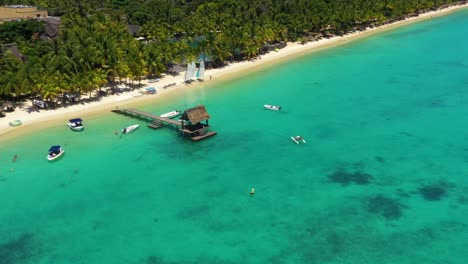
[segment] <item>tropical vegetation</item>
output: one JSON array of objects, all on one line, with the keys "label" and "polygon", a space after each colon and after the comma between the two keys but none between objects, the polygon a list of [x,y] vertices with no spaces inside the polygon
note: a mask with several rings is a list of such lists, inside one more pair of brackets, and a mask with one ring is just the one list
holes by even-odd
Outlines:
[{"label": "tropical vegetation", "polygon": [[[452,0],[209,0],[19,0],[0,0],[0,5],[20,4],[36,6],[48,10],[49,14],[61,16],[60,34],[55,38],[46,41],[39,37],[44,31],[44,22],[36,20],[0,23],[0,43],[4,44],[0,52],[0,98],[11,99],[40,96],[46,100],[57,100],[66,92],[91,93],[100,89],[103,85],[116,83],[116,81],[137,82],[144,76],[157,76],[170,70],[173,64],[196,60],[201,57],[208,62],[209,67],[218,67],[230,61],[254,58],[267,50],[268,45],[286,41],[306,42],[320,38],[344,34],[400,19],[448,5],[467,2]],[[23,57],[19,59],[5,44],[15,43]],[[140,26],[135,36],[131,35],[128,30],[128,24]]]}]

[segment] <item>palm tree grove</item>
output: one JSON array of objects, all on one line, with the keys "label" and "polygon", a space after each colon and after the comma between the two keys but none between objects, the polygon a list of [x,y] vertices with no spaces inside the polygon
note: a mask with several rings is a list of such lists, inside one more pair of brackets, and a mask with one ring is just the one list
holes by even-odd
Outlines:
[{"label": "palm tree grove", "polygon": [[[106,85],[111,86],[118,82],[137,83],[143,78],[154,77],[170,72],[174,65],[195,61],[202,53],[207,60],[207,67],[221,67],[226,63],[250,59],[268,51],[268,47],[276,43],[294,41],[303,43],[362,30],[451,5],[466,3],[466,1],[448,0],[23,0],[0,0],[0,6],[13,5],[29,5],[48,12],[49,16],[60,17],[59,33],[55,38],[45,39],[39,37],[45,30],[45,20],[33,19],[0,23],[0,100],[22,101],[29,98],[39,97],[52,103],[62,101],[64,93],[94,94]],[[15,46],[21,55],[20,59],[8,47]],[[129,31],[129,25],[138,28],[132,35]]]}]

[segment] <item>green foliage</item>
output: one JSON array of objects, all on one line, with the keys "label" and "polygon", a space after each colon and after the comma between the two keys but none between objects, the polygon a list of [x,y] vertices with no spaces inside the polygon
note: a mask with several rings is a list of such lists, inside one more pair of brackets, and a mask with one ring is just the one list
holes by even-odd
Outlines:
[{"label": "green foliage", "polygon": [[[30,20],[0,24],[0,42],[17,42],[23,55],[28,59],[24,63],[8,52],[0,50],[0,96],[15,96],[28,94],[39,95],[51,100],[66,92],[90,93],[105,84],[120,80],[139,81],[141,77],[149,74],[157,76],[167,71],[171,64],[204,58],[209,66],[221,66],[227,61],[254,58],[264,51],[266,44],[290,40],[304,43],[320,36],[338,35],[376,25],[434,9],[446,4],[461,2],[452,0],[22,0],[0,0],[0,4],[22,4],[33,5],[47,9],[55,14],[63,14],[59,37],[49,42],[39,41],[37,37],[44,29],[43,23],[36,20]],[[127,24],[135,24],[141,26],[136,36],[130,36]],[[144,37],[145,41],[138,41],[134,37]]]},{"label": "green foliage", "polygon": [[6,43],[10,42],[19,41],[30,40],[34,35],[38,35],[44,31],[44,22],[37,20],[21,20],[23,21],[6,22],[0,25],[0,42]]}]

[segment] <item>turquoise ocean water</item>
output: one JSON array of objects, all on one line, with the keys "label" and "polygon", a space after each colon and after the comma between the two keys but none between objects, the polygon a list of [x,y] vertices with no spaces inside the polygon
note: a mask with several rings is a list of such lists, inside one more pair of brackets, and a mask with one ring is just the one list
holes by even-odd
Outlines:
[{"label": "turquoise ocean water", "polygon": [[[173,129],[151,130],[141,121],[110,113],[97,117],[85,117],[86,131],[74,134],[63,123],[2,144],[0,150],[0,264],[35,263],[394,263],[466,263],[468,256],[468,121],[468,10],[447,16],[411,25],[270,67],[230,82],[200,89],[187,89],[180,97],[137,107],[156,114],[201,103],[206,105],[216,137],[196,143],[180,138]],[[61,160],[51,163],[45,159],[49,145],[61,144],[66,152]],[[112,131],[134,123],[141,124],[140,130],[122,137],[114,135]],[[263,110],[263,104],[278,104],[284,108],[279,112]],[[308,144],[296,145],[289,138],[301,134]],[[255,188],[257,194],[249,196],[250,188]],[[11,161],[15,154],[20,155],[16,162]]]}]

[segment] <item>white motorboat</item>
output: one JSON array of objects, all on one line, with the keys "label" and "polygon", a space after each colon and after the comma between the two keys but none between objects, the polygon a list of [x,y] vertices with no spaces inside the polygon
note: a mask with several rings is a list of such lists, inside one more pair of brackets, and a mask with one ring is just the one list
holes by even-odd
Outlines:
[{"label": "white motorboat", "polygon": [[83,120],[79,118],[74,118],[76,119],[71,119],[67,122],[67,126],[71,129],[75,131],[82,131],[84,128],[84,126],[82,122]]},{"label": "white motorboat", "polygon": [[265,104],[264,107],[266,109],[275,111],[279,111],[281,108],[281,106],[278,106]]},{"label": "white motorboat", "polygon": [[54,146],[51,146],[48,153],[47,159],[50,161],[56,160],[64,154],[64,150],[58,145]]},{"label": "white motorboat", "polygon": [[175,110],[170,112],[169,112],[161,115],[161,117],[169,118],[173,118],[181,115],[182,113],[181,111]]},{"label": "white motorboat", "polygon": [[132,132],[138,128],[140,126],[137,124],[133,125],[132,125],[122,129],[122,133],[124,134],[128,134]]},{"label": "white motorboat", "polygon": [[300,136],[295,136],[290,138],[297,144],[300,144],[302,141],[302,143],[306,143],[305,139],[304,139]]}]

